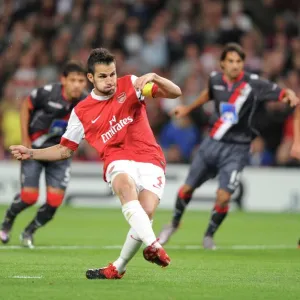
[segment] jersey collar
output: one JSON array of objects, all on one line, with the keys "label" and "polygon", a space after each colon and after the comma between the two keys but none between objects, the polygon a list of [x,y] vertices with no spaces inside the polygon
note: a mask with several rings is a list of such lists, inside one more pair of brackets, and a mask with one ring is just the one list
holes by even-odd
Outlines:
[{"label": "jersey collar", "polygon": [[244,74],[244,71],[242,71],[239,75],[233,82],[229,82],[225,77],[224,74],[222,77],[223,81],[228,84],[231,85],[229,84],[235,83],[239,81],[243,78]]},{"label": "jersey collar", "polygon": [[114,94],[109,96],[100,96],[95,94],[94,89],[91,91],[91,97],[96,100],[101,101],[106,101],[112,98]]}]

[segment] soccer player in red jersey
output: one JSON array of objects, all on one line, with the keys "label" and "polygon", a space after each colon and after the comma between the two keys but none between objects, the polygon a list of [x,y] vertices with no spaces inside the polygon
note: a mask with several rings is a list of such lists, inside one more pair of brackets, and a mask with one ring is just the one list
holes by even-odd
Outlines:
[{"label": "soccer player in red jersey", "polygon": [[66,131],[58,145],[42,149],[29,149],[21,145],[11,147],[12,154],[19,160],[33,159],[53,161],[70,158],[83,138],[98,151],[104,162],[104,179],[110,186],[121,202],[123,215],[130,225],[129,231],[119,257],[116,261],[104,268],[88,270],[86,274],[88,279],[120,279],[124,275],[127,264],[137,252],[143,242],[146,246],[143,253],[145,259],[160,266],[165,267],[169,265],[170,258],[159,243],[152,229],[152,218],[162,196],[165,183],[164,169],[166,164],[162,150],[156,142],[148,121],[145,106],[144,97],[159,97],[176,98],[182,94],[180,88],[169,80],[154,73],[149,73],[138,78],[132,74],[117,79],[115,58],[107,49],[99,48],[93,50],[88,59],[88,79],[95,86],[88,97],[73,109]]}]

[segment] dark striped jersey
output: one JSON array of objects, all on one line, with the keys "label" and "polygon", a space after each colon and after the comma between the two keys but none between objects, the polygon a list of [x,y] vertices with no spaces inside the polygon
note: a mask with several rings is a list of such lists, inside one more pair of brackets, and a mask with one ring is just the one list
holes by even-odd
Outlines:
[{"label": "dark striped jersey", "polygon": [[233,143],[242,143],[246,144],[251,142],[258,132],[253,126],[253,119],[256,113],[264,101],[272,101],[281,100],[284,94],[284,90],[280,88],[277,84],[261,78],[258,75],[245,72],[242,72],[235,82],[231,83],[227,82],[222,72],[212,72],[209,79],[209,98],[215,102],[215,112],[212,118],[212,127],[210,131],[210,135],[213,139]]},{"label": "dark striped jersey", "polygon": [[59,143],[62,135],[64,134],[71,111],[79,102],[85,98],[88,94],[84,92],[79,98],[71,101],[66,100],[63,94],[63,86],[59,83],[55,83],[53,84],[49,84],[33,90],[28,98],[30,110],[29,133],[33,148],[42,148],[51,146]]}]

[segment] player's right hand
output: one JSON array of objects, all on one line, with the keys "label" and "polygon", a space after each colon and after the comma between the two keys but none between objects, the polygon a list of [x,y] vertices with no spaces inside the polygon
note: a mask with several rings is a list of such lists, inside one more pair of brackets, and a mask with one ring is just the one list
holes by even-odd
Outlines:
[{"label": "player's right hand", "polygon": [[10,150],[15,159],[20,160],[26,160],[30,159],[30,152],[28,148],[22,145],[13,145],[9,147]]},{"label": "player's right hand", "polygon": [[187,106],[181,105],[179,106],[178,106],[171,111],[171,115],[176,117],[179,118],[184,117],[188,115],[190,111]]}]

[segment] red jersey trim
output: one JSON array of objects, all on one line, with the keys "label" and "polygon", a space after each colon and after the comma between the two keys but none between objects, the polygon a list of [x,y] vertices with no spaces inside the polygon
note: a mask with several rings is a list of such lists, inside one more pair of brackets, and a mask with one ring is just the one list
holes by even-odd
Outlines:
[{"label": "red jersey trim", "polygon": [[70,117],[71,113],[68,114],[62,118],[63,120],[68,121]]},{"label": "red jersey trim", "polygon": [[[228,103],[233,104],[235,103],[237,99],[240,95],[240,91],[244,88],[247,83],[246,82],[242,82],[234,91],[232,95],[230,97],[228,101]],[[210,136],[213,138],[219,128],[223,125],[224,122],[223,121],[220,117],[215,123],[210,133]]]},{"label": "red jersey trim", "polygon": [[63,137],[62,136],[60,143],[60,145],[64,146],[74,151],[76,151],[79,145],[78,144]]},{"label": "red jersey trim", "polygon": [[30,135],[31,142],[32,141],[34,141],[41,136],[47,133],[48,133],[48,129],[43,130],[39,131],[38,131]]},{"label": "red jersey trim", "polygon": [[26,100],[28,102],[28,106],[30,110],[33,110],[34,108],[32,101],[29,95]]},{"label": "red jersey trim", "polygon": [[228,81],[226,78],[224,74],[223,73],[222,79],[224,82],[230,85],[239,81],[243,78],[244,74],[245,74],[243,70],[238,76],[237,78],[232,81]]},{"label": "red jersey trim", "polygon": [[279,95],[279,96],[278,100],[281,101],[282,101],[282,100],[284,97],[286,93],[286,89],[282,89]]}]

